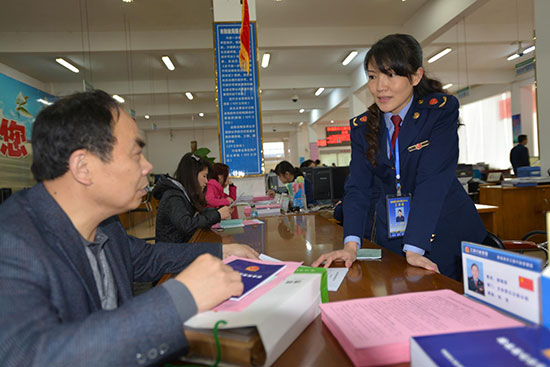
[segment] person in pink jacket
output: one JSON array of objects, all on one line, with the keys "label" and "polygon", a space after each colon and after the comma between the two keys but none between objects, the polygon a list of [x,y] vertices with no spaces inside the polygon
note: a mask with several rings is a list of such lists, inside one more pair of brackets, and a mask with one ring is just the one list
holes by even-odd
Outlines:
[{"label": "person in pink jacket", "polygon": [[[237,187],[229,180],[229,167],[222,163],[215,163],[209,173],[209,179],[207,186],[206,195],[205,195],[208,207],[216,207],[228,206],[236,200],[236,195]],[[224,189],[229,185],[229,196],[224,191]]]}]

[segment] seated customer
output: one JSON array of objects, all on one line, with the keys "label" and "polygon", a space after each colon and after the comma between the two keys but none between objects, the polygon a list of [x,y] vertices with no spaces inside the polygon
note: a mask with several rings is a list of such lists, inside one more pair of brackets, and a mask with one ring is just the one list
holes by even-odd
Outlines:
[{"label": "seated customer", "polygon": [[[207,207],[220,207],[229,205],[235,201],[237,196],[236,197],[237,187],[229,180],[229,167],[222,163],[215,163],[212,168],[209,174],[206,193]],[[229,195],[224,192],[224,189],[229,186]]]},{"label": "seated customer", "polygon": [[[206,311],[228,298],[242,293],[243,285],[239,274],[221,262],[221,256],[235,255],[254,258],[258,255],[247,246],[200,243],[183,246],[169,243],[148,244],[144,241],[128,235],[115,215],[138,207],[148,184],[147,176],[153,168],[141,152],[144,144],[135,121],[105,92],[96,90],[65,97],[46,107],[38,114],[32,129],[33,160],[31,170],[38,183],[30,189],[17,192],[0,206],[0,358],[2,366],[145,366],[158,365],[183,353],[188,347],[182,324],[198,312]],[[164,273],[175,273],[176,277],[136,297],[132,296],[132,282],[156,282]]]},{"label": "seated customer", "polygon": [[304,176],[304,184],[306,200],[308,205],[313,204],[317,204],[313,197],[313,187],[311,181],[307,178],[304,175],[300,169],[293,166],[290,162],[286,161],[281,161],[275,168],[275,172],[278,176],[282,183],[286,184],[294,182],[298,176]]},{"label": "seated customer", "polygon": [[210,164],[204,159],[192,153],[187,153],[182,157],[175,174],[175,178],[162,176],[155,186],[152,194],[159,200],[156,223],[156,242],[187,242],[198,228],[208,228],[221,220],[230,218],[230,207],[224,206],[219,209],[211,208],[206,208],[206,202],[204,194],[208,180],[207,178]]}]

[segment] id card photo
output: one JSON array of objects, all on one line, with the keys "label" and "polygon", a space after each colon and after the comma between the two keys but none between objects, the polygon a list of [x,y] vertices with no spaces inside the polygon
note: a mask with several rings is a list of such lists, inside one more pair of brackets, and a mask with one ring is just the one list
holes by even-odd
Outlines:
[{"label": "id card photo", "polygon": [[403,236],[407,225],[409,212],[410,212],[410,196],[388,196],[386,199],[388,219],[388,236],[390,239],[394,238],[398,238]]}]

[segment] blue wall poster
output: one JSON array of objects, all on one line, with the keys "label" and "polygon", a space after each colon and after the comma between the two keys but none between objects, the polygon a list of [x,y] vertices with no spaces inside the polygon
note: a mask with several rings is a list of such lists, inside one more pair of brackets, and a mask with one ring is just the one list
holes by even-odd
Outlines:
[{"label": "blue wall poster", "polygon": [[239,61],[240,39],[240,22],[233,23],[218,23],[214,24],[217,89],[217,103],[218,107],[221,156],[221,161],[229,166],[231,176],[239,176],[263,174],[261,131],[261,123],[259,103],[259,85],[256,55],[257,51],[255,23],[250,24],[251,45],[250,70],[249,75],[240,69]]},{"label": "blue wall poster", "polygon": [[0,180],[0,187],[6,187],[17,188],[29,186],[34,183],[30,170],[32,147],[30,143],[32,126],[37,115],[45,105],[53,103],[57,98],[49,94],[0,73],[0,170],[2,174]]}]

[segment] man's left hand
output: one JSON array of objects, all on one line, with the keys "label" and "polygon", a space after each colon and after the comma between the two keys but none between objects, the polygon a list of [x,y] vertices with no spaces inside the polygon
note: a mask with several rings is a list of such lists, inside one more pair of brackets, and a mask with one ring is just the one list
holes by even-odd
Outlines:
[{"label": "man's left hand", "polygon": [[246,245],[231,243],[233,244],[226,244],[222,246],[223,252],[223,259],[233,255],[244,258],[253,259],[257,260],[259,255],[255,250],[250,247]]}]

